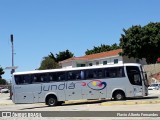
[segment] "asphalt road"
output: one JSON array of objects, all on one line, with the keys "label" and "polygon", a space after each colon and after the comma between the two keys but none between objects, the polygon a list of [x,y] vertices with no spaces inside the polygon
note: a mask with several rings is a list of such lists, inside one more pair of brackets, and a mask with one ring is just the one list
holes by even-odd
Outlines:
[{"label": "asphalt road", "polygon": [[[46,106],[44,103],[28,104],[13,104],[11,100],[9,100],[9,96],[6,94],[0,94],[0,105],[0,111],[18,111],[22,112],[28,111],[32,112],[37,111],[39,112],[44,111],[49,111],[53,112],[60,111],[58,112],[65,111],[97,111],[97,113],[100,111],[106,111],[104,112],[111,111],[115,111],[116,113],[119,111],[132,111],[150,111],[152,114],[152,110],[153,111],[160,111],[160,103],[142,104],[137,104],[137,102],[133,104],[118,104],[123,102],[125,103],[129,101],[131,103],[133,103],[133,101],[152,101],[159,100],[160,102],[160,90],[155,90],[153,91],[149,91],[149,96],[145,98],[142,99],[142,98],[131,99],[124,101],[119,102],[115,101],[106,100],[100,101],[92,101],[76,102],[72,102],[72,101],[67,103],[62,106],[50,107]],[[154,119],[155,120],[159,120],[160,118],[158,117],[91,117],[93,116],[87,117],[74,117],[74,114],[73,117],[58,117],[36,118],[30,117],[32,118],[24,118],[22,119],[29,120],[27,119],[33,120],[31,119],[37,120],[41,120],[39,119],[46,120],[50,119],[61,120],[98,120],[96,119],[104,120],[108,119],[113,120],[135,120],[133,119],[142,120],[150,120]],[[13,118],[4,118],[3,116],[2,120],[7,120],[11,119],[13,120]],[[14,118],[14,120],[20,120],[23,118],[16,117],[18,118]],[[9,102],[5,104],[1,104],[1,103],[5,102]],[[159,116],[160,116],[160,112],[159,112]],[[107,105],[104,104],[107,103]],[[95,113],[94,116],[96,116]]]}]

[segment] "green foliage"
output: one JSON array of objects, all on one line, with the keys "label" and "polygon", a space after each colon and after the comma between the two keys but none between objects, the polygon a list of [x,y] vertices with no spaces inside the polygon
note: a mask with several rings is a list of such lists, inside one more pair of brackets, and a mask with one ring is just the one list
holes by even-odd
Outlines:
[{"label": "green foliage", "polygon": [[95,47],[94,45],[94,48],[90,50],[86,49],[88,50],[84,53],[87,55],[98,53],[112,50],[118,49],[121,47],[115,43],[116,44],[110,45],[112,46],[108,45],[101,44],[101,46]]},{"label": "green foliage", "polygon": [[4,72],[2,67],[0,67],[0,78],[1,80],[2,76],[5,72]]},{"label": "green foliage", "polygon": [[60,68],[60,67],[58,63],[59,62],[69,58],[73,57],[73,53],[72,53],[68,50],[64,51],[58,53],[60,54],[56,54],[56,58],[52,52],[50,52],[50,54],[46,57],[44,57],[39,68],[39,70],[50,69]]},{"label": "green foliage", "polygon": [[65,60],[74,56],[75,55],[68,50],[65,51],[59,52],[59,54],[56,54],[56,62],[59,62]]},{"label": "green foliage", "polygon": [[50,55],[47,55],[51,58],[54,59],[57,63],[61,61],[65,60],[74,56],[74,54],[68,50],[60,52],[57,54],[56,53],[56,58],[53,53],[50,52]]},{"label": "green foliage", "polygon": [[124,34],[121,35],[120,42],[120,46],[122,47],[123,51],[122,55],[125,56],[137,58],[141,59],[145,57],[148,64],[155,63],[156,63],[158,57],[160,57],[160,23],[156,22],[158,23],[150,23],[145,26],[141,27],[140,25],[136,26],[133,26],[127,30],[123,29],[124,33]]},{"label": "green foliage", "polygon": [[52,58],[55,62],[56,60],[56,59],[53,53],[51,51],[49,56],[48,54],[48,57]]},{"label": "green foliage", "polygon": [[5,85],[9,83],[4,79],[1,79],[0,77],[0,85]]},{"label": "green foliage", "polygon": [[52,69],[59,68],[59,66],[57,62],[55,62],[55,60],[50,57],[44,57],[41,63],[41,65],[39,69],[39,70]]},{"label": "green foliage", "polygon": [[2,67],[0,67],[0,85],[6,85],[7,83],[8,82],[4,79],[2,79],[2,75],[6,72],[4,72]]}]

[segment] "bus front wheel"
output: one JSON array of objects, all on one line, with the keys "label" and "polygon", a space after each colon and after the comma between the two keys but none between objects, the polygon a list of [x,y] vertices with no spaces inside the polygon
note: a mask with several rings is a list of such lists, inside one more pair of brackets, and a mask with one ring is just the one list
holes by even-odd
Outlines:
[{"label": "bus front wheel", "polygon": [[47,105],[50,106],[56,106],[58,102],[57,103],[57,98],[54,96],[48,96],[46,102]]},{"label": "bus front wheel", "polygon": [[118,100],[116,101],[120,100],[124,100],[125,98],[125,94],[123,92],[119,91],[115,92],[113,96],[114,100]]}]

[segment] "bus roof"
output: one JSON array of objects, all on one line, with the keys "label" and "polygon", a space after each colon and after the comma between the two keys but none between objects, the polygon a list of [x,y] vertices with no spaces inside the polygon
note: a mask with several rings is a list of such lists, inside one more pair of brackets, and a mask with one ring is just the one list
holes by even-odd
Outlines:
[{"label": "bus roof", "polygon": [[82,67],[68,68],[53,69],[41,70],[37,70],[29,71],[21,72],[17,72],[13,73],[13,75],[28,74],[42,73],[55,72],[67,71],[76,70],[84,70],[89,69],[104,68],[113,67],[128,66],[139,66],[142,64],[134,63],[126,63],[124,64],[112,64],[106,65],[92,66]]}]

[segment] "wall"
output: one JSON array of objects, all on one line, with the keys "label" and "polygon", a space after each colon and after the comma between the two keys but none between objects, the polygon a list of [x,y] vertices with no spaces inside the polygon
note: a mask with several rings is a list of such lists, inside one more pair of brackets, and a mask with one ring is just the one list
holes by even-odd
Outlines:
[{"label": "wall", "polygon": [[[149,65],[144,65],[143,67],[144,69],[147,73],[148,79],[150,84],[156,82],[160,82],[159,75],[158,73],[160,73],[160,64],[151,64]],[[158,78],[157,79],[157,77],[158,77]],[[155,78],[156,78],[156,79],[155,80]]]},{"label": "wall", "polygon": [[148,76],[155,74],[160,72],[160,64],[151,64],[149,65],[145,65],[143,66],[145,71],[147,72]]},{"label": "wall", "polygon": [[66,63],[62,63],[62,68],[72,68],[72,62],[68,62]]},{"label": "wall", "polygon": [[[137,63],[136,59],[132,57],[133,58],[128,58],[127,56],[123,56],[123,62],[126,63]],[[143,57],[142,61],[141,59],[139,59],[139,63],[143,65],[146,65],[147,64],[145,59]]]}]

